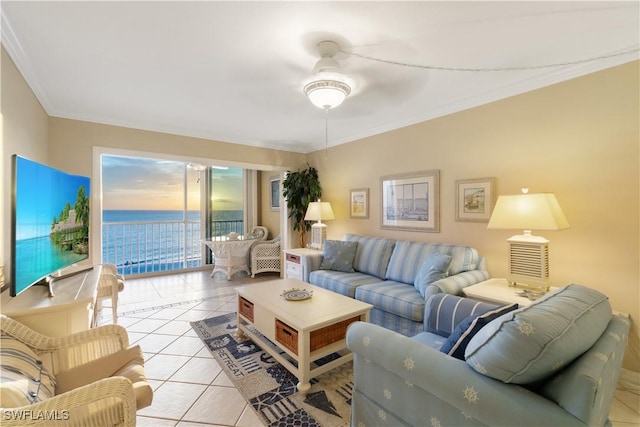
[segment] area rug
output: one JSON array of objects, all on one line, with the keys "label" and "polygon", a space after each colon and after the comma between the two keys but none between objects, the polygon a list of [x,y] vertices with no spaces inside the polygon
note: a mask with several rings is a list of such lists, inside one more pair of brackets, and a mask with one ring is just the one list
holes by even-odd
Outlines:
[{"label": "area rug", "polygon": [[[349,425],[353,380],[352,362],[346,363],[311,380],[311,388],[306,397],[301,396],[296,388],[297,378],[251,340],[247,338],[240,340],[233,335],[236,329],[236,314],[233,313],[190,323],[192,327],[216,360],[229,376],[239,391],[267,426],[310,426],[336,427]],[[318,366],[336,357],[331,355],[317,362]]]}]

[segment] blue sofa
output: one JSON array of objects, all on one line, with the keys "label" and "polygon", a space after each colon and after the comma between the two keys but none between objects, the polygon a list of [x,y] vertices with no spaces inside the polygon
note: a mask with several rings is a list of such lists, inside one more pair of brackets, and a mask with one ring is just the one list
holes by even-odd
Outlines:
[{"label": "blue sofa", "polygon": [[[422,331],[425,315],[425,302],[428,297],[437,293],[460,294],[464,287],[487,280],[489,276],[484,258],[480,256],[476,250],[470,247],[422,242],[415,242],[346,234],[343,240],[347,242],[357,242],[351,272],[337,271],[329,269],[320,269],[322,256],[308,258],[304,270],[310,272],[307,281],[314,285],[372,304],[371,322],[408,336],[414,335]],[[422,294],[414,284],[422,266],[433,253],[443,254],[451,257],[445,277],[427,285]]]},{"label": "blue sofa", "polygon": [[461,336],[468,340],[462,361],[438,350],[466,314],[476,309],[476,314],[492,309],[472,300],[450,295],[434,295],[427,302],[425,330],[412,339],[373,324],[358,322],[351,325],[347,332],[347,345],[354,353],[354,385],[351,426],[396,426],[400,425],[425,426],[610,426],[608,416],[620,372],[630,324],[628,317],[612,314],[608,299],[597,291],[577,285],[569,285],[545,296],[529,305],[501,315],[490,321],[470,338],[467,330]]}]

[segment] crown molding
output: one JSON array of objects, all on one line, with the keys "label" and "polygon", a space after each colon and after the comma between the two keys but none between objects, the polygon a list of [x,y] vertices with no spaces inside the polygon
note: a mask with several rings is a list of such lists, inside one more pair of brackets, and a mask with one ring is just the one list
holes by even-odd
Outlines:
[{"label": "crown molding", "polygon": [[[621,57],[611,58],[605,61],[597,62],[562,68],[553,72],[548,72],[524,79],[518,82],[453,102],[425,112],[421,114],[373,127],[364,132],[352,134],[329,142],[329,147],[336,146],[395,130],[484,105],[537,90],[610,68],[639,60],[640,56],[636,53]],[[326,149],[323,144],[314,144],[312,152]]]},{"label": "crown molding", "polygon": [[29,60],[15,34],[3,10],[0,14],[0,30],[1,44],[5,49],[26,82],[48,115],[53,115],[54,109],[43,87],[40,83]]}]

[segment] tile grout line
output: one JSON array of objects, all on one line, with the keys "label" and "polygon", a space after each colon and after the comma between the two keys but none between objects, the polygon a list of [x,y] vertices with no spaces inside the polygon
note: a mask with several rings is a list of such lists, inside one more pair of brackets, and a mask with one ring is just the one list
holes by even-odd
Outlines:
[{"label": "tile grout line", "polygon": [[145,312],[158,310],[167,308],[178,307],[182,305],[185,305],[198,302],[202,302],[215,299],[222,297],[230,297],[236,294],[232,292],[233,293],[213,296],[184,301],[179,302],[175,303],[169,303],[162,305],[150,307],[118,313],[118,316],[125,316],[133,314],[137,314]]}]

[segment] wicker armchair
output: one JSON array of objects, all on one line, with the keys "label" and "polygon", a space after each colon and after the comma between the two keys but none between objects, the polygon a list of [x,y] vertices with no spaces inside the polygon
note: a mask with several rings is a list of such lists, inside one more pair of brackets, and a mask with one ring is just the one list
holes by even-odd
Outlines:
[{"label": "wicker armchair", "polygon": [[245,239],[256,239],[261,241],[267,239],[268,235],[268,230],[266,227],[262,226],[253,226],[249,232],[245,237]]},{"label": "wicker armchair", "polygon": [[[118,274],[116,266],[112,264],[102,264],[102,268],[98,286],[97,300],[100,301],[107,298],[111,298],[112,304],[111,302],[113,324],[117,324],[117,312],[118,292],[123,292],[125,280],[123,275]],[[93,323],[93,327],[97,326],[97,316],[94,316]]]},{"label": "wicker armchair", "polygon": [[251,249],[251,277],[254,278],[256,274],[264,272],[281,272],[281,265],[280,236],[272,240],[259,242],[254,244]]},{"label": "wicker armchair", "polygon": [[[108,378],[99,379],[71,390],[43,398],[40,392],[49,378],[54,377],[58,383],[53,385],[57,391],[60,386],[60,376],[70,376],[68,371],[83,366],[92,366],[103,363],[105,357],[113,357],[129,347],[127,331],[119,325],[107,325],[63,337],[51,337],[45,336],[0,313],[0,328],[2,333],[3,351],[7,352],[3,357],[3,373],[0,385],[2,400],[2,426],[52,425],[85,426],[134,426],[136,422],[136,410],[151,405],[153,394],[151,386],[147,383],[142,366],[131,363]],[[12,355],[15,360],[16,352],[20,361],[27,360],[29,356],[37,358],[34,365],[40,368],[40,376],[35,382],[27,376],[24,381],[11,379],[4,374],[22,374],[22,370],[7,366]],[[37,393],[29,392],[31,404],[10,407],[7,391],[26,383],[31,388],[34,383],[38,384]],[[137,375],[133,374],[132,369],[136,369]]]}]

